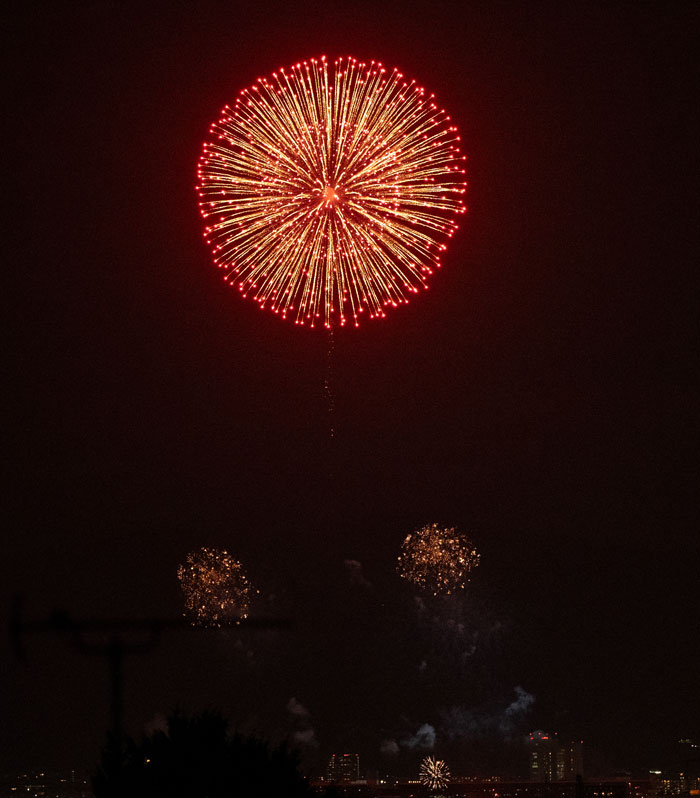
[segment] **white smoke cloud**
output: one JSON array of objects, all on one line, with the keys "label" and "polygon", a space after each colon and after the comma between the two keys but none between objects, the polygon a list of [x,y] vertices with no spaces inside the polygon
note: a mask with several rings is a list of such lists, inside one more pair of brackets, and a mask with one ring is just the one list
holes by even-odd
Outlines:
[{"label": "white smoke cloud", "polygon": [[428,723],[424,723],[419,728],[415,734],[401,741],[401,745],[411,749],[431,750],[435,747],[436,735],[435,728]]},{"label": "white smoke cloud", "polygon": [[312,747],[318,747],[319,744],[315,732],[310,722],[310,711],[294,696],[288,700],[286,707],[293,720],[293,724],[297,727],[291,736],[292,741],[299,746]]},{"label": "white smoke cloud", "polygon": [[157,731],[168,734],[168,724],[166,716],[162,713],[156,713],[152,719],[146,723],[144,729],[146,734],[150,735]]},{"label": "white smoke cloud", "polygon": [[463,662],[464,662],[475,654],[477,650],[477,644],[470,644],[468,648],[463,651],[461,656]]},{"label": "white smoke cloud", "polygon": [[289,701],[286,706],[289,713],[296,717],[301,718],[307,718],[310,714],[307,708],[300,702],[295,698],[295,697],[291,697]]},{"label": "white smoke cloud", "polygon": [[449,740],[462,739],[472,739],[495,734],[507,737],[511,736],[517,729],[518,725],[528,712],[535,700],[534,696],[529,693],[520,686],[515,687],[516,698],[501,712],[489,712],[482,709],[472,710],[458,706],[451,707],[441,713],[441,731]]},{"label": "white smoke cloud", "polygon": [[391,756],[395,756],[399,754],[400,750],[399,745],[395,739],[386,739],[381,742],[380,748],[380,752],[384,755]]},{"label": "white smoke cloud", "polygon": [[318,742],[315,735],[315,730],[309,727],[309,728],[294,732],[291,739],[297,744],[310,747],[318,747]]},{"label": "white smoke cloud", "polygon": [[366,588],[372,587],[370,581],[365,577],[362,564],[360,561],[352,559],[344,559],[343,564],[351,584]]},{"label": "white smoke cloud", "polygon": [[487,731],[488,723],[489,718],[484,718],[462,707],[457,706],[453,706],[441,712],[441,731],[450,740],[478,737]]},{"label": "white smoke cloud", "polygon": [[520,686],[516,686],[515,690],[517,697],[506,709],[504,714],[509,717],[512,716],[526,713],[534,702],[535,701],[535,697],[527,692]]}]

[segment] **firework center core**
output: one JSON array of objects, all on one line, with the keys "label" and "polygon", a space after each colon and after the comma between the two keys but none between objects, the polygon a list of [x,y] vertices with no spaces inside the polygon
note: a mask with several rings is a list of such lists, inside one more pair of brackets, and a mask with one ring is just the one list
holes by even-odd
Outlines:
[{"label": "firework center core", "polygon": [[335,202],[339,199],[338,193],[336,192],[336,188],[329,185],[325,187],[323,194],[323,198],[325,201],[330,203]]}]

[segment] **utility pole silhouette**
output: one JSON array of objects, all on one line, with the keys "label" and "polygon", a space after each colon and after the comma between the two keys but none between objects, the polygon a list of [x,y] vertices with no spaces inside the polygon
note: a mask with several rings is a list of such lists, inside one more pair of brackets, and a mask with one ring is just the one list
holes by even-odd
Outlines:
[{"label": "utility pole silhouette", "polygon": [[[29,635],[57,635],[67,637],[70,642],[81,654],[104,657],[108,662],[110,689],[110,732],[117,743],[123,739],[123,663],[125,656],[148,652],[159,643],[162,633],[169,630],[194,632],[217,631],[211,627],[195,626],[184,618],[174,619],[153,618],[131,619],[91,619],[75,620],[66,611],[56,610],[45,620],[25,621],[22,614],[23,606],[20,598],[16,598],[13,604],[10,620],[10,639],[17,658],[25,663],[24,639]],[[249,617],[220,622],[220,627],[247,630],[288,628],[292,625],[288,619]]]}]

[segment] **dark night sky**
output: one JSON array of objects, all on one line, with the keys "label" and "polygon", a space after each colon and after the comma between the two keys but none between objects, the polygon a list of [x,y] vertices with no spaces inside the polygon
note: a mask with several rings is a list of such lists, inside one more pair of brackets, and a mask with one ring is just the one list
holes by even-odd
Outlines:
[{"label": "dark night sky", "polygon": [[[698,734],[698,543],[692,450],[695,389],[691,355],[696,313],[689,268],[690,244],[670,232],[685,195],[668,189],[675,133],[687,123],[698,17],[690,4],[482,4],[416,1],[404,3],[29,3],[6,21],[4,121],[10,168],[4,189],[13,209],[3,267],[10,280],[8,455],[11,469],[1,579],[5,617],[14,593],[24,596],[27,616],[39,619],[60,606],[78,617],[177,616],[182,608],[175,572],[188,550],[204,545],[225,547],[241,559],[264,596],[258,610],[292,616],[291,631],[250,635],[173,633],[152,653],[127,660],[126,721],[131,733],[174,706],[221,706],[241,727],[279,736],[299,730],[285,707],[292,695],[305,706],[320,747],[306,751],[310,767],[335,750],[359,750],[366,764],[402,770],[414,765],[406,753],[396,764],[378,755],[382,739],[403,739],[430,722],[454,772],[476,772],[502,755],[493,724],[521,687],[536,698],[508,735],[540,727],[583,738],[603,767],[653,767],[676,738]],[[225,290],[204,246],[194,192],[195,164],[209,124],[240,89],[282,65],[319,54],[377,58],[433,90],[460,128],[468,163],[468,213],[428,291],[383,320],[335,336],[335,438],[329,438],[322,388],[327,345],[324,333],[287,324]],[[60,638],[33,638],[23,665],[3,642],[0,705],[0,769],[92,765],[108,721],[106,665],[83,657]],[[475,537],[483,562],[460,606],[435,606],[424,617],[393,569],[400,541],[415,527],[432,519],[457,524]],[[470,733],[450,742],[444,714],[453,708],[474,721]],[[360,560],[366,584],[354,584],[342,562]],[[458,612],[467,631],[449,624]]]}]

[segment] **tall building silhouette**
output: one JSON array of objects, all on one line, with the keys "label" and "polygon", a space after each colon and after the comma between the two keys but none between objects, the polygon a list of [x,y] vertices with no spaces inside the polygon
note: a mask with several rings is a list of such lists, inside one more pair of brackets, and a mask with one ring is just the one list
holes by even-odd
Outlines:
[{"label": "tall building silhouette", "polygon": [[327,768],[326,775],[327,780],[334,783],[344,783],[358,781],[360,777],[359,766],[359,754],[332,754]]},{"label": "tall building silhouette", "polygon": [[566,743],[561,742],[556,733],[552,734],[538,730],[531,733],[528,740],[529,758],[529,776],[531,782],[545,783],[567,781],[574,781],[577,776],[583,776],[583,741],[573,741]]}]

